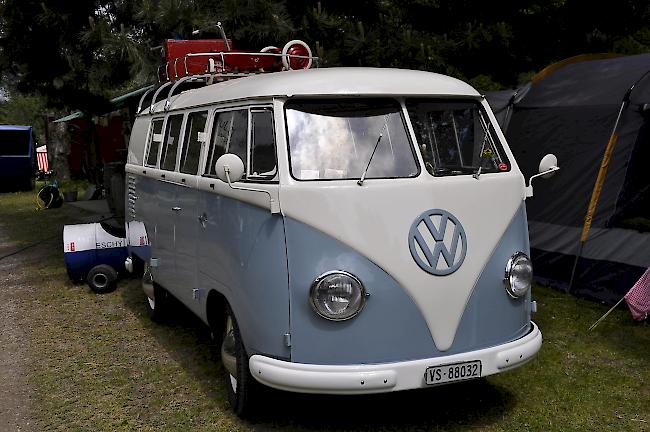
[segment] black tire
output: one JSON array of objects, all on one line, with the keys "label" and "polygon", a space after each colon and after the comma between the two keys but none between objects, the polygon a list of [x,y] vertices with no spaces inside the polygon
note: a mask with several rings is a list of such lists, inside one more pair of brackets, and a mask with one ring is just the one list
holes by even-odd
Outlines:
[{"label": "black tire", "polygon": [[144,275],[145,266],[145,262],[140,258],[134,254],[131,255],[133,269],[132,273],[131,273],[133,277],[140,278]]},{"label": "black tire", "polygon": [[112,267],[103,263],[92,268],[87,274],[86,281],[91,290],[96,293],[100,294],[109,292],[115,290],[118,275],[116,270]]},{"label": "black tire", "polygon": [[[230,307],[226,306],[224,333],[221,355],[225,373],[225,383],[227,390],[229,402],[233,411],[241,418],[245,418],[250,417],[256,404],[256,396],[259,391],[259,383],[251,376],[249,368],[249,360],[239,330],[235,317]],[[226,366],[228,357],[227,352],[231,353],[235,359],[237,376],[233,376],[228,370]]]},{"label": "black tire", "polygon": [[159,323],[165,322],[169,315],[169,311],[170,295],[165,289],[153,281],[151,275],[149,266],[145,266],[144,273],[142,277],[142,281],[143,285],[150,282],[153,286],[154,299],[151,298],[145,294],[146,304],[149,315],[152,321]]},{"label": "black tire", "polygon": [[40,189],[37,195],[38,202],[40,208],[44,208],[48,209],[62,207],[63,199],[58,188],[52,185],[46,185]]},{"label": "black tire", "polygon": [[58,193],[59,195],[58,189],[50,185],[46,185],[41,188],[37,194],[37,199],[39,203],[39,207],[44,209],[50,208],[53,203],[57,198]]}]

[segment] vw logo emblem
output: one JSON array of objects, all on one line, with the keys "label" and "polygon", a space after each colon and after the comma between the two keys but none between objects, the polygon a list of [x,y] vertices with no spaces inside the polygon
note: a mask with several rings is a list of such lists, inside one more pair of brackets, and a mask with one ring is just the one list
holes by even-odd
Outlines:
[{"label": "vw logo emblem", "polygon": [[424,212],[416,219],[410,229],[409,236],[409,249],[414,260],[422,270],[433,275],[441,276],[448,275],[456,271],[462,264],[465,258],[467,250],[467,239],[463,227],[456,217],[443,209],[432,209]]}]

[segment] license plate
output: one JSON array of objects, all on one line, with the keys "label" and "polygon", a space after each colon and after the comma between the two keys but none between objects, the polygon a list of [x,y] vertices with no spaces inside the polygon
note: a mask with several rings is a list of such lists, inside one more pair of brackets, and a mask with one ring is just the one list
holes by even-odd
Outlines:
[{"label": "license plate", "polygon": [[469,362],[456,363],[440,366],[428,367],[425,372],[425,382],[429,385],[433,385],[481,377],[481,361],[471,361]]}]

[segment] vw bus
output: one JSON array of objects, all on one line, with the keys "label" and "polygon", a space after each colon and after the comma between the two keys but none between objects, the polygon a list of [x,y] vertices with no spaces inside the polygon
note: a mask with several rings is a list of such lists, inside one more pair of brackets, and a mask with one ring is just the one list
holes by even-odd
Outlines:
[{"label": "vw bus", "polygon": [[[258,384],[293,392],[339,394],[364,394],[422,388],[487,376],[521,366],[535,356],[542,343],[541,331],[532,321],[531,278],[525,199],[531,194],[485,98],[469,85],[451,77],[422,71],[364,68],[328,68],[285,71],[233,79],[168,96],[144,108],[135,120],[128,153],[126,206],[131,254],[127,266],[144,263],[143,288],[152,317],[158,321],[169,311],[171,295],[190,309],[221,339],[221,353],[231,406],[241,416],[251,408]],[[545,177],[558,168],[551,154],[539,166]]]}]

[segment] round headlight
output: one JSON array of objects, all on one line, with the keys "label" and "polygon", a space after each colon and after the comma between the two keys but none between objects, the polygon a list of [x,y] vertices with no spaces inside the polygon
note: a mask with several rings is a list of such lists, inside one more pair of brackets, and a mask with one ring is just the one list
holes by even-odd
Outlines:
[{"label": "round headlight", "polygon": [[360,280],[353,275],[343,271],[333,271],[324,274],[315,279],[311,286],[310,295],[310,302],[315,312],[322,317],[329,320],[340,321],[349,319],[357,315],[363,308],[365,301],[365,290]]},{"label": "round headlight", "polygon": [[532,279],[532,264],[527,255],[522,252],[517,252],[509,259],[506,265],[504,283],[505,281],[506,290],[511,297],[516,298],[524,296],[531,287]]}]

